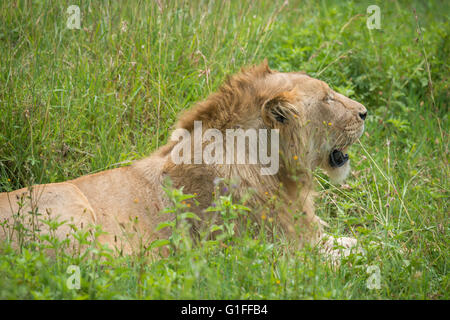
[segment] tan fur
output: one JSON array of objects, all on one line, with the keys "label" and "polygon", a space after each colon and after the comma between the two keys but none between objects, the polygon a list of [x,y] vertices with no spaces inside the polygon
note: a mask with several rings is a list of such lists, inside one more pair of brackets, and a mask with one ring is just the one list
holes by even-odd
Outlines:
[{"label": "tan fur", "polygon": [[[168,217],[157,213],[168,204],[162,189],[163,179],[168,176],[176,187],[184,186],[184,192],[198,194],[199,207],[195,210],[205,219],[209,218],[201,211],[211,204],[214,178],[239,179],[239,187],[233,190],[235,197],[241,197],[250,189],[256,191],[246,204],[253,208],[252,218],[259,220],[262,214],[274,219],[288,237],[302,245],[306,241],[315,243],[322,235],[320,219],[314,214],[313,195],[313,171],[318,165],[336,180],[342,180],[349,170],[348,163],[340,169],[331,168],[328,163],[329,152],[335,148],[344,150],[361,136],[364,126],[357,113],[367,112],[362,105],[331,90],[325,83],[298,72],[282,73],[271,70],[266,61],[260,65],[246,69],[228,79],[218,91],[183,114],[175,127],[193,131],[195,121],[202,121],[204,131],[212,127],[223,132],[230,128],[276,128],[280,130],[280,171],[274,175],[260,175],[261,165],[238,165],[174,164],[170,152],[176,143],[172,141],[162,147],[151,156],[126,167],[105,171],[62,183],[34,186],[32,200],[26,200],[22,212],[36,208],[42,213],[50,212],[81,227],[86,227],[89,223],[101,225],[108,234],[101,237],[100,241],[118,248],[126,254],[137,250],[140,240],[147,244],[154,239],[167,237],[167,231],[154,232],[155,226]],[[0,194],[0,219],[12,221],[12,213],[19,211],[16,199],[28,189],[23,189],[12,192]],[[276,196],[283,205],[268,209],[264,206],[271,196]],[[281,112],[288,120],[283,124],[276,120],[275,115]],[[66,237],[67,227],[58,233],[58,237]]]}]

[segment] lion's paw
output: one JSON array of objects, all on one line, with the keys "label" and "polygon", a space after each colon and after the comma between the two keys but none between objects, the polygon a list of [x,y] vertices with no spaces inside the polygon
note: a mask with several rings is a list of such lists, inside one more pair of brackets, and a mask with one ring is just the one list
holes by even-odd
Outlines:
[{"label": "lion's paw", "polygon": [[348,237],[342,237],[336,238],[330,235],[326,235],[321,238],[320,243],[319,242],[320,247],[319,251],[323,254],[327,256],[332,260],[333,264],[339,264],[340,260],[345,257],[349,256],[353,252],[358,252],[363,253],[362,249],[357,247],[358,243],[356,239]]}]

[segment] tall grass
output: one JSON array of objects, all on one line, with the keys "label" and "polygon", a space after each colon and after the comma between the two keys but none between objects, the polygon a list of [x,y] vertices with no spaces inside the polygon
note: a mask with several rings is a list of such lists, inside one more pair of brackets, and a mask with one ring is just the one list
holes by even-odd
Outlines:
[{"label": "tall grass", "polygon": [[[363,103],[369,110],[366,133],[350,151],[353,169],[351,177],[343,187],[332,186],[321,172],[317,172],[318,191],[317,214],[331,225],[328,233],[358,237],[367,255],[352,254],[337,269],[312,249],[292,252],[281,238],[269,239],[255,231],[247,235],[233,237],[230,243],[193,244],[175,254],[153,262],[142,256],[111,259],[107,251],[92,247],[90,253],[103,259],[64,255],[55,260],[46,256],[39,248],[16,251],[6,245],[0,253],[0,297],[5,298],[264,298],[279,299],[316,298],[366,298],[449,299],[448,252],[448,80],[449,72],[448,5],[446,1],[380,3],[382,17],[380,30],[366,28],[366,9],[370,2],[292,1],[288,3],[272,1],[122,1],[13,1],[0,3],[0,191],[9,191],[37,183],[56,182],[123,165],[146,156],[165,142],[178,113],[215,90],[227,75],[267,57],[272,68],[284,71],[302,70],[329,83],[336,90]],[[80,290],[69,290],[65,284],[68,275],[65,270],[70,264],[80,265],[83,285]],[[81,30],[66,29],[67,9],[72,4],[79,5],[81,12]],[[380,268],[381,289],[368,289],[367,265]]]}]

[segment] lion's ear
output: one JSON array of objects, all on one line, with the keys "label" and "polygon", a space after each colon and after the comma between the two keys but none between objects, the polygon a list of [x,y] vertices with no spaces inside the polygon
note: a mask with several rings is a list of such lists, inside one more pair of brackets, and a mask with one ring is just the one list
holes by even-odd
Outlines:
[{"label": "lion's ear", "polygon": [[293,117],[296,112],[292,105],[294,101],[295,97],[295,93],[292,91],[286,91],[278,94],[274,97],[269,99],[264,103],[262,107],[261,114],[263,120],[266,125],[270,127],[276,127],[287,123],[292,120]]}]

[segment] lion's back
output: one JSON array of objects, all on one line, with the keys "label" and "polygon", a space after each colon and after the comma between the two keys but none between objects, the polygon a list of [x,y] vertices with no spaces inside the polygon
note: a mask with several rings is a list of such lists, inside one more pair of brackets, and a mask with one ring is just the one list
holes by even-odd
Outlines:
[{"label": "lion's back", "polygon": [[[10,192],[5,192],[0,194],[0,222],[3,226],[0,235],[1,240],[9,239],[13,241],[17,241],[18,237],[23,237],[27,234],[30,235],[36,232],[45,233],[49,233],[49,227],[41,221],[52,221],[67,222],[56,230],[56,236],[62,239],[66,237],[71,231],[70,223],[80,229],[96,223],[96,218],[95,213],[88,201],[76,186],[70,183],[65,182],[59,183],[35,185],[28,188],[24,188]],[[22,231],[22,235],[18,234]]]}]

